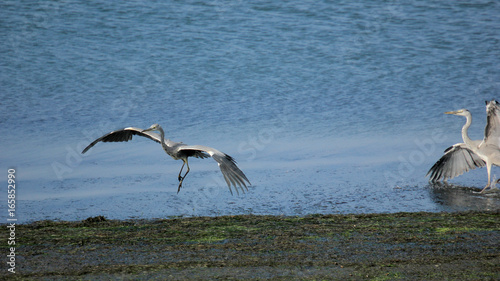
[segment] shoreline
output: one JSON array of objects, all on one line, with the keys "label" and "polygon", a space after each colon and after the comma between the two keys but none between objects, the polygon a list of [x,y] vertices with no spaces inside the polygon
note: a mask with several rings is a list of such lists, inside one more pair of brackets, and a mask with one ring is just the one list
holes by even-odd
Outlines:
[{"label": "shoreline", "polygon": [[[500,210],[483,212],[435,213],[420,212],[410,213],[333,215],[310,215],[302,217],[247,215],[212,217],[192,217],[165,219],[108,220],[101,216],[75,222],[55,221],[42,221],[16,225],[16,273],[12,274],[5,269],[0,276],[18,279],[33,278],[42,279],[102,279],[117,278],[186,280],[201,279],[261,279],[286,280],[293,279],[310,280],[326,278],[371,279],[381,280],[404,279],[440,280],[444,278],[466,280],[498,280],[500,276],[500,255],[498,248],[500,237],[499,219]],[[3,231],[0,236],[6,242],[8,233]]]}]

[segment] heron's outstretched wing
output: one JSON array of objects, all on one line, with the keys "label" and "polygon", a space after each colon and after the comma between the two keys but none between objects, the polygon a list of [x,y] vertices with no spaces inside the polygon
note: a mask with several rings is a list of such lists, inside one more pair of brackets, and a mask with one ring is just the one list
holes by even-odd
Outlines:
[{"label": "heron's outstretched wing", "polygon": [[244,193],[243,187],[248,190],[247,185],[251,185],[250,181],[247,178],[243,172],[237,167],[236,162],[232,157],[222,152],[210,147],[199,145],[186,145],[178,148],[180,151],[185,152],[192,151],[201,153],[207,155],[204,157],[211,156],[218,164],[231,193],[232,194],[231,185],[235,187],[235,188],[238,193],[238,186]]},{"label": "heron's outstretched wing", "polygon": [[485,134],[483,142],[487,145],[494,145],[498,147],[500,146],[500,108],[499,103],[493,100],[489,102],[488,101],[486,106],[487,116],[487,123],[485,129]]},{"label": "heron's outstretched wing", "polygon": [[132,127],[128,127],[123,129],[111,132],[97,139],[87,146],[82,152],[82,154],[86,152],[97,143],[102,141],[103,142],[126,142],[132,139],[133,135],[137,135],[141,136],[146,137],[159,143],[161,142],[160,135],[152,132],[143,132],[143,129]]},{"label": "heron's outstretched wing", "polygon": [[445,150],[445,154],[434,164],[428,172],[426,176],[430,174],[430,181],[434,182],[437,181],[451,179],[477,167],[481,167],[485,166],[485,163],[480,157],[467,147],[467,145],[463,143],[459,143],[452,146]]}]

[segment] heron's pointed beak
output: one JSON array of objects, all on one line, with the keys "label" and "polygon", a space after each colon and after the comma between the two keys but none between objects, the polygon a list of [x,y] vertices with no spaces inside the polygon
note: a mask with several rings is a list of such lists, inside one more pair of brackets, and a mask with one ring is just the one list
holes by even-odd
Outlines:
[{"label": "heron's pointed beak", "polygon": [[447,111],[449,112],[444,112],[444,114],[456,114],[459,112],[457,111]]},{"label": "heron's pointed beak", "polygon": [[149,129],[145,129],[140,132],[143,132],[151,131],[154,129],[150,128],[147,128]]}]

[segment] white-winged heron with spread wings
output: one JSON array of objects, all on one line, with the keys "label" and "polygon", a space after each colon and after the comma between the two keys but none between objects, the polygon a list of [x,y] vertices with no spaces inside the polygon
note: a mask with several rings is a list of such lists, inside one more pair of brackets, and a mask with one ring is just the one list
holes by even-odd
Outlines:
[{"label": "white-winged heron with spread wings", "polygon": [[[235,188],[239,194],[238,187],[244,192],[244,188],[248,190],[247,185],[251,185],[244,173],[238,168],[234,159],[230,156],[216,149],[210,147],[199,145],[188,145],[181,142],[175,142],[165,138],[164,132],[161,126],[155,123],[147,129],[142,129],[133,127],[129,127],[119,130],[111,132],[97,139],[87,146],[82,152],[82,154],[86,152],[98,142],[125,142],[131,140],[134,135],[146,137],[161,144],[163,150],[175,160],[182,160],[183,164],[179,173],[178,178],[179,182],[178,193],[182,186],[183,181],[190,170],[188,162],[188,157],[205,158],[212,157],[218,164],[231,193],[232,193],[231,185]],[[182,176],[182,171],[185,165],[188,167],[186,173]],[[161,134],[159,135],[151,131],[157,131]]]},{"label": "white-winged heron with spread wings", "polygon": [[456,111],[446,112],[444,114],[452,114],[466,117],[466,122],[462,129],[462,137],[464,142],[456,144],[445,150],[445,154],[433,165],[427,174],[432,182],[450,179],[476,168],[485,166],[487,167],[488,179],[487,185],[483,188],[481,192],[486,191],[488,187],[491,187],[491,168],[493,165],[500,166],[500,106],[496,100],[486,101],[487,122],[483,140],[471,140],[468,135],[468,129],[471,125],[472,119],[471,113],[466,109],[461,109]]}]

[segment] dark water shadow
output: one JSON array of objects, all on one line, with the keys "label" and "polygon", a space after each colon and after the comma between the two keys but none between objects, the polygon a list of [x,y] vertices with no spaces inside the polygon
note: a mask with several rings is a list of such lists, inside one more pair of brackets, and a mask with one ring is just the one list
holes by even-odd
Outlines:
[{"label": "dark water shadow", "polygon": [[483,211],[500,210],[500,189],[495,188],[490,191],[483,194],[480,193],[481,189],[474,187],[464,186],[447,183],[429,183],[426,187],[429,193],[430,198],[438,205],[442,207],[444,211]]}]

